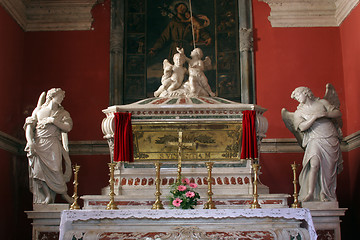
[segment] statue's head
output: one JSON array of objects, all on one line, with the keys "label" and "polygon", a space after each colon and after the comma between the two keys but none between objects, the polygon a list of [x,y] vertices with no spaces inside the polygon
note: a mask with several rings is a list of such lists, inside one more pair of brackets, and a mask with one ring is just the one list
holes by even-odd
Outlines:
[{"label": "statue's head", "polygon": [[203,57],[203,53],[201,49],[199,48],[195,48],[191,53],[190,57],[191,55],[191,57],[198,56],[201,60]]},{"label": "statue's head", "polygon": [[303,95],[308,98],[312,100],[316,99],[315,98],[315,97],[311,90],[309,89],[311,88],[305,87],[300,87],[296,88],[293,92],[292,91],[291,98],[296,100],[300,102],[299,99],[300,96]]},{"label": "statue's head", "polygon": [[176,53],[175,55],[174,53],[173,60],[174,64],[178,66],[182,66],[185,62],[185,58],[184,55],[180,54],[181,53]]},{"label": "statue's head", "polygon": [[58,102],[60,104],[65,96],[65,91],[64,91],[60,88],[53,88],[49,90],[48,91],[46,96],[46,100],[45,105],[47,105],[51,100],[56,99]]}]

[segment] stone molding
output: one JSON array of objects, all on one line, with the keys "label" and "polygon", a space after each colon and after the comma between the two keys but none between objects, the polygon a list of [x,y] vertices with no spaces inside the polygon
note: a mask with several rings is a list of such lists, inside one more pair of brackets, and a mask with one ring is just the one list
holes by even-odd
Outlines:
[{"label": "stone molding", "polygon": [[[263,153],[299,153],[303,152],[302,148],[298,144],[295,138],[288,138],[268,139],[266,138],[262,140],[260,152]],[[98,141],[70,141],[69,143],[70,155],[109,155],[109,148],[108,144],[106,140],[100,140]],[[18,155],[25,155],[25,152],[23,150],[25,146],[25,141],[20,140],[13,137],[5,133],[0,131],[0,148],[8,152]],[[360,130],[356,132],[345,137],[344,138],[341,144],[341,148],[343,152],[349,152],[355,149],[360,147]]]},{"label": "stone molding", "polygon": [[93,7],[99,0],[59,0],[55,1],[37,0],[0,0],[0,4],[4,7],[20,26],[25,31],[57,31],[80,30],[90,30],[93,19],[91,13]]},{"label": "stone molding", "polygon": [[271,9],[270,15],[268,18],[271,23],[272,27],[339,27],[343,21],[356,6],[359,2],[359,0],[259,0],[268,4]]}]

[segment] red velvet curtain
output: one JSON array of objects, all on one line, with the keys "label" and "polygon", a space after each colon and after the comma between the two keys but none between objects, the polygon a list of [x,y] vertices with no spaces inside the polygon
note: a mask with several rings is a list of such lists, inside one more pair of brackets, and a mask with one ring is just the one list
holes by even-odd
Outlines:
[{"label": "red velvet curtain", "polygon": [[256,112],[254,111],[246,110],[248,111],[243,111],[243,118],[242,125],[243,129],[242,138],[242,144],[241,159],[257,159],[258,157],[257,139],[256,134],[256,128],[255,124],[256,116]]},{"label": "red velvet curtain", "polygon": [[131,113],[126,113],[118,112],[120,113],[115,113],[115,123],[114,146],[114,162],[132,162],[134,161],[133,156],[133,138],[131,120]]}]

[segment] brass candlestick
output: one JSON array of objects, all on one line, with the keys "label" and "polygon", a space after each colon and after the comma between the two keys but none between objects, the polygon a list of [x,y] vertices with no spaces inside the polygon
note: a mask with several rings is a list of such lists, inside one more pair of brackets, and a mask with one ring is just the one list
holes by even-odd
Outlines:
[{"label": "brass candlestick", "polygon": [[181,129],[179,132],[179,137],[178,154],[178,162],[177,177],[176,182],[180,182],[181,180],[181,174],[182,168],[181,170],[182,160],[182,146],[183,148],[182,142],[183,138],[182,137],[183,135]]},{"label": "brass candlestick", "polygon": [[259,196],[257,192],[258,176],[258,174],[259,164],[254,164],[252,165],[254,173],[253,191],[253,201],[250,208],[253,209],[261,208],[258,202],[258,196]]},{"label": "brass candlestick", "polygon": [[80,208],[80,207],[77,202],[78,198],[77,192],[78,190],[78,173],[80,168],[81,167],[76,164],[77,165],[73,166],[74,175],[74,179],[73,183],[74,187],[74,193],[72,197],[73,197],[74,201],[70,207],[70,210],[79,210]]},{"label": "brass candlestick", "polygon": [[208,196],[208,200],[204,205],[204,209],[216,209],[215,205],[212,199],[213,192],[212,191],[212,168],[214,163],[210,161],[205,163],[207,167],[208,173],[208,179],[207,177],[208,185],[208,192],[207,190]]},{"label": "brass candlestick", "polygon": [[109,168],[110,172],[110,181],[109,179],[110,187],[110,194],[109,192],[110,199],[109,203],[107,205],[106,210],[113,210],[118,209],[117,205],[115,204],[114,197],[115,196],[114,189],[114,185],[115,181],[114,176],[114,169],[116,165],[116,163],[108,163]]},{"label": "brass candlestick", "polygon": [[152,209],[157,209],[155,210],[164,209],[163,205],[160,199],[161,194],[162,195],[160,191],[160,185],[161,181],[160,174],[160,168],[162,164],[158,160],[156,163],[155,161],[156,173],[156,181],[155,179],[156,185],[156,191],[154,195],[156,196],[156,200],[152,207]]},{"label": "brass candlestick", "polygon": [[301,208],[301,204],[298,200],[297,184],[298,182],[296,173],[297,165],[294,160],[294,162],[292,165],[291,163],[291,167],[293,171],[293,177],[294,181],[293,179],[294,189],[294,195],[293,193],[294,200],[293,205],[292,203],[291,208]]}]

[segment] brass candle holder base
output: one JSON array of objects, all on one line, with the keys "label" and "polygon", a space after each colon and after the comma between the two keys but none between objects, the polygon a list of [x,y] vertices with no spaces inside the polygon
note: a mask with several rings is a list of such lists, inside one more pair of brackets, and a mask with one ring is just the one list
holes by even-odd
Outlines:
[{"label": "brass candle holder base", "polygon": [[114,192],[114,182],[115,184],[114,175],[114,169],[116,165],[116,163],[108,163],[109,168],[110,172],[110,181],[109,179],[110,187],[110,194],[109,192],[110,199],[109,203],[107,205],[106,210],[114,210],[118,209],[117,205],[115,204],[114,197],[116,194]]},{"label": "brass candle holder base", "polygon": [[257,192],[258,176],[259,164],[254,164],[252,165],[254,174],[253,191],[253,201],[250,208],[252,209],[256,209],[261,208],[261,207],[258,201],[258,196],[259,196]]},{"label": "brass candle holder base", "polygon": [[298,182],[296,173],[297,165],[295,162],[292,165],[291,163],[291,167],[293,171],[293,177],[294,181],[293,179],[294,189],[294,195],[293,193],[294,201],[292,205],[291,203],[291,208],[301,208],[301,204],[298,200],[298,196],[297,185]]},{"label": "brass candle holder base", "polygon": [[213,192],[212,191],[212,168],[214,163],[209,161],[205,163],[207,167],[208,173],[208,179],[207,177],[208,185],[208,190],[207,192],[208,196],[208,200],[204,205],[204,209],[216,209],[216,207],[212,199]]},{"label": "brass candle holder base", "polygon": [[154,195],[156,196],[156,198],[155,202],[152,207],[153,210],[165,209],[160,199],[161,194],[162,196],[160,189],[161,178],[160,177],[160,168],[162,164],[158,160],[155,164],[156,172],[156,181],[155,179],[156,185],[156,191]]},{"label": "brass candle holder base", "polygon": [[81,209],[78,203],[77,204],[78,197],[78,193],[77,195],[78,189],[78,174],[80,167],[81,166],[76,165],[74,167],[73,165],[74,177],[74,182],[73,180],[74,188],[74,193],[72,197],[74,200],[74,201],[70,207],[70,210],[77,210]]}]

